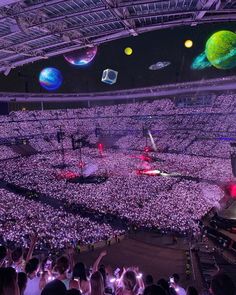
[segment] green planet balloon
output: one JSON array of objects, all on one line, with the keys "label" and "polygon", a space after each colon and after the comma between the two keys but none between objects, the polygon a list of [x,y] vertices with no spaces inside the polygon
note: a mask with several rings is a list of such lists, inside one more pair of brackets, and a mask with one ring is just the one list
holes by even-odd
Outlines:
[{"label": "green planet balloon", "polygon": [[215,33],[210,37],[206,43],[205,52],[207,58],[211,64],[215,67],[219,69],[230,69],[236,66],[236,34],[231,31],[223,30]]}]

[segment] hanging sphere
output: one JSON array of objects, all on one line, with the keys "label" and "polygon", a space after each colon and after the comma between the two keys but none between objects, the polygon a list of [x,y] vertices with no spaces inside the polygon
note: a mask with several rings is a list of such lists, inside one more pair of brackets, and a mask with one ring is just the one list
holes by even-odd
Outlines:
[{"label": "hanging sphere", "polygon": [[126,55],[129,55],[127,56],[132,55],[133,51],[134,50],[130,47],[126,47],[124,51]]},{"label": "hanging sphere", "polygon": [[186,48],[191,48],[193,45],[193,41],[191,40],[186,40],[184,44]]},{"label": "hanging sphere", "polygon": [[97,53],[97,48],[96,46],[94,47],[89,47],[66,53],[64,56],[65,60],[71,64],[77,66],[83,66],[89,64],[95,57]]},{"label": "hanging sphere", "polygon": [[58,69],[51,67],[46,67],[48,68],[44,68],[40,73],[39,78],[39,82],[41,86],[45,89],[49,91],[57,90],[61,85],[63,81],[63,78],[61,73]]}]

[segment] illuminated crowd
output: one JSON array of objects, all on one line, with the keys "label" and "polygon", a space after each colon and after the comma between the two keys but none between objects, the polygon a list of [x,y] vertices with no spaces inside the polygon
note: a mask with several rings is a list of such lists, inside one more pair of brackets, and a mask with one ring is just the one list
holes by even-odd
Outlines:
[{"label": "illuminated crowd", "polygon": [[[152,276],[142,277],[142,273],[136,268],[132,267],[119,272],[114,272],[99,263],[106,253],[101,253],[90,271],[82,264],[76,264],[72,257],[76,248],[70,248],[79,245],[90,245],[122,235],[128,230],[142,228],[159,230],[163,233],[181,233],[192,237],[199,234],[199,220],[214,207],[219,207],[219,202],[224,195],[222,184],[233,179],[230,160],[230,145],[227,139],[235,128],[235,100],[234,95],[222,95],[215,97],[212,105],[202,107],[177,107],[172,100],[168,99],[147,102],[71,110],[15,112],[6,117],[0,117],[0,131],[2,143],[0,147],[0,174],[1,184],[6,187],[0,189],[0,241],[7,246],[14,245],[13,252],[0,245],[0,295],[38,295],[63,294],[96,295],[112,294],[121,295],[195,295],[199,293],[193,288],[183,289],[176,274],[169,279],[152,282]],[[84,174],[81,165],[84,169],[93,167],[93,177],[103,176],[107,179],[101,183],[71,183],[64,176],[67,172],[78,177]],[[26,140],[38,153],[23,158],[10,146],[16,138]],[[82,147],[82,159],[78,151],[72,151],[71,138],[73,134],[84,136],[90,147]],[[41,254],[46,249],[47,253],[60,249],[67,252],[59,259],[48,257],[43,260],[32,257],[34,247]],[[214,279],[224,281],[227,295],[233,295],[230,280],[223,275],[212,279],[212,295],[221,295],[215,287]],[[113,138],[115,149],[105,145],[100,152],[96,147],[100,139],[106,137]],[[160,171],[163,175],[147,176],[139,173],[146,170]],[[146,131],[151,132],[157,147],[156,151]],[[58,143],[57,132],[63,131],[63,137]],[[31,198],[27,192],[35,192],[39,198]],[[56,166],[63,163],[68,165],[63,169]],[[28,256],[21,248],[29,248]],[[145,150],[146,144],[150,150]]]},{"label": "illuminated crowd", "polygon": [[[84,156],[84,160],[89,162],[96,159],[98,166],[97,175],[106,174],[109,178],[102,184],[75,184],[58,177],[62,171],[51,166],[60,160],[60,152],[48,154],[46,159],[41,155],[36,155],[29,158],[22,158],[0,163],[2,173],[1,177],[7,182],[30,190],[34,190],[51,198],[57,199],[70,205],[77,204],[89,211],[117,216],[130,226],[150,228],[156,228],[166,231],[176,231],[184,233],[198,233],[198,222],[213,206],[217,207],[224,194],[222,190],[216,185],[201,181],[201,182],[173,177],[137,175],[136,167],[140,169],[143,165],[152,167],[159,166],[159,162],[153,163],[145,163],[134,156],[116,154],[107,152],[102,156],[94,158],[90,155]],[[117,232],[112,230],[110,226],[104,224],[103,226],[90,224],[88,219],[77,215],[63,215],[63,208],[59,211],[37,202],[25,200],[21,196],[15,197],[21,205],[18,211],[11,207],[12,201],[4,192],[2,196],[3,209],[7,220],[16,217],[22,222],[18,223],[22,230],[11,226],[4,228],[5,235],[12,240],[17,240],[19,233],[23,230],[25,234],[32,226],[44,239],[45,235],[41,228],[49,229],[49,241],[55,243],[54,247],[58,246],[55,238],[59,240],[61,245],[72,238],[78,241],[81,234],[83,242],[91,243],[106,237],[114,236]],[[80,171],[76,152],[67,152],[66,158],[70,164],[69,168],[79,175]],[[98,235],[93,235],[94,241],[87,238],[92,228],[97,231]],[[42,213],[41,223],[37,224],[38,212]],[[61,226],[52,220],[58,220],[61,215],[60,222],[66,226]],[[59,228],[61,232],[59,236],[56,228],[54,233],[54,225]],[[79,219],[80,227],[72,226]],[[39,210],[34,211],[35,206],[39,206]],[[11,235],[8,235],[8,227]],[[87,152],[92,151],[87,148]],[[48,214],[49,218],[45,218]],[[27,225],[24,224],[24,219]]]},{"label": "illuminated crowd", "polygon": [[[203,114],[201,107],[177,108],[172,100],[166,99],[148,102],[71,110],[36,111],[11,113],[8,117],[0,117],[0,124],[1,137],[10,141],[17,137],[28,135],[34,135],[28,142],[38,153],[29,157],[21,157],[7,145],[0,145],[0,177],[5,181],[60,201],[66,203],[67,207],[77,205],[85,211],[93,212],[104,215],[116,216],[129,226],[155,228],[166,231],[173,231],[197,233],[199,220],[213,207],[217,207],[223,195],[220,184],[233,179],[229,154],[230,150],[229,142],[213,139],[205,140],[202,136],[216,135],[216,131],[221,131],[221,137],[234,128],[234,114],[225,115],[229,106],[234,110],[234,95],[222,95],[216,97],[212,105],[205,107]],[[51,217],[42,219],[36,230],[42,238],[46,237],[53,247],[61,246],[73,236],[75,240],[82,240],[86,243],[95,242],[108,236],[113,236],[122,229],[112,226],[102,219],[99,224],[93,225],[96,220],[91,220],[79,214],[65,213],[63,208],[57,208],[15,195],[11,191],[10,196],[17,198],[18,202],[23,202],[18,212],[21,229],[25,235],[30,227],[35,227],[37,216],[32,216],[31,210],[24,212],[24,207],[40,206],[38,211]],[[76,184],[68,182],[60,175],[68,171],[80,176],[79,152],[71,149],[71,135],[76,133],[86,137],[86,141],[93,146],[82,148],[82,165],[95,165],[95,175],[105,175],[109,178],[102,184]],[[96,147],[101,135],[113,135],[116,149],[105,146],[101,153]],[[4,191],[1,195],[5,219],[10,221],[14,214],[14,210],[10,210],[10,200]],[[157,169],[166,173],[166,177],[150,177],[136,174],[139,169]],[[51,218],[56,219],[62,215],[61,221],[67,225],[61,234],[63,238],[58,238],[57,229],[49,226],[53,223]],[[4,229],[0,228],[11,240],[18,239],[19,227],[15,229],[7,222]],[[72,233],[66,229],[78,219],[80,220],[88,226],[73,227]],[[154,161],[142,160],[146,144],[152,149],[147,156]],[[153,146],[147,134],[147,129],[153,133],[157,151],[153,151]],[[94,241],[88,240],[90,229],[100,227],[97,235],[93,235]],[[64,161],[69,167],[63,170],[54,167]],[[61,129],[64,134],[62,141],[58,142],[57,133]],[[50,228],[44,234],[39,227]],[[64,148],[64,160],[60,153]]]},{"label": "illuminated crowd", "polygon": [[234,295],[235,289],[234,283],[228,275],[222,272],[216,272],[211,279],[210,288],[210,293],[207,291],[200,292],[193,286],[189,284],[186,288],[182,285],[182,280],[178,273],[170,274],[169,278],[160,277],[156,282],[152,274],[143,274],[141,269],[137,266],[128,266],[114,269],[109,265],[105,265],[104,262],[107,251],[102,251],[89,269],[82,261],[78,261],[75,249],[71,248],[67,248],[66,252],[61,256],[53,257],[47,255],[40,259],[34,255],[34,248],[37,241],[37,236],[32,236],[29,243],[29,248],[27,252],[23,249],[17,248],[10,253],[5,246],[0,246],[0,295],[41,295],[94,295],[92,294],[102,295],[106,294],[113,295],[125,294],[136,295],[196,295],[201,294],[222,295],[220,294]]}]

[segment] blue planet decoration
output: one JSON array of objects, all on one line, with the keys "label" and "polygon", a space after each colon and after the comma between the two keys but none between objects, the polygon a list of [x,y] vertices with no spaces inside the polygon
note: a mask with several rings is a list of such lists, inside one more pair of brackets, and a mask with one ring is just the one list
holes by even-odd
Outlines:
[{"label": "blue planet decoration", "polygon": [[81,49],[64,54],[64,57],[66,61],[75,66],[83,66],[89,64],[95,57],[97,53],[97,48],[95,45],[94,47],[86,48]]},{"label": "blue planet decoration", "polygon": [[48,68],[44,68],[40,73],[39,78],[40,85],[45,89],[49,91],[57,90],[61,85],[63,81],[63,78],[61,73],[58,69],[51,67],[46,67]]}]

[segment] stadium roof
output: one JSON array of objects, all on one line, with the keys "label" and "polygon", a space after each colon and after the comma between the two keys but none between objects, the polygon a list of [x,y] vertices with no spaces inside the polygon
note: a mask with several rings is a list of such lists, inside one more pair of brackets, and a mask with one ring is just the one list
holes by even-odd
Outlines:
[{"label": "stadium roof", "polygon": [[0,0],[0,72],[4,72],[6,76],[12,68],[43,59],[58,55],[84,47],[91,47],[106,42],[125,37],[138,35],[142,33],[159,29],[183,25],[195,25],[201,23],[228,21],[236,21],[236,2],[232,0],[160,0],[158,1],[148,0],[40,0]]}]

